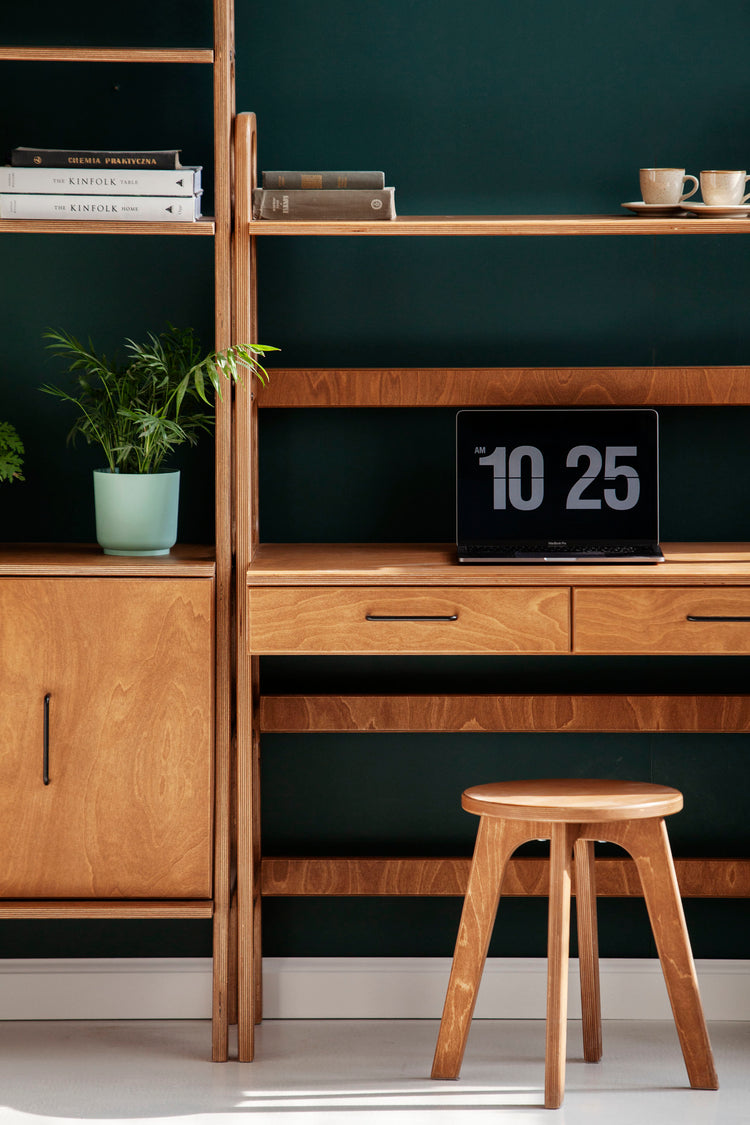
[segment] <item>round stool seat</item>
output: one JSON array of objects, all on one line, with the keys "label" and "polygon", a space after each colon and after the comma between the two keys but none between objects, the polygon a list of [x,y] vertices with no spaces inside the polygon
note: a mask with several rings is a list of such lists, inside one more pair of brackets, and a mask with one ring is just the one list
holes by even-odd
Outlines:
[{"label": "round stool seat", "polygon": [[608,822],[669,816],[683,808],[683,795],[674,788],[657,784],[601,779],[540,779],[491,783],[469,787],[462,795],[462,808],[477,815],[519,820],[532,820],[562,822]]}]

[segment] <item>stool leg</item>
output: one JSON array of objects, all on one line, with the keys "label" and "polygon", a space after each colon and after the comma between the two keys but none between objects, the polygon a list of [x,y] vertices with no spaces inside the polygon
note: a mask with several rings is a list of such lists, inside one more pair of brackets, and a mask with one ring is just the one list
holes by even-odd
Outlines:
[{"label": "stool leg", "polygon": [[636,862],[691,1087],[702,1089],[718,1089],[718,1081],[703,1011],[692,953],[665,823],[662,818],[631,821],[623,827],[621,842],[611,830],[614,826],[606,825],[607,837],[621,843]]},{"label": "stool leg", "polygon": [[584,1058],[586,1062],[599,1062],[602,1056],[602,1034],[597,921],[596,895],[594,865],[594,840],[577,839],[575,843],[576,908],[579,958]]},{"label": "stool leg", "polygon": [[539,833],[529,832],[527,823],[482,816],[480,820],[436,1048],[431,1075],[433,1079],[455,1079],[459,1075],[482,972],[484,967],[500,895],[502,880],[508,860],[517,847]]},{"label": "stool leg", "polygon": [[551,827],[550,881],[549,894],[547,1010],[546,1027],[545,1088],[545,1107],[553,1109],[561,1106],[564,1092],[566,1047],[569,948],[570,926],[570,903],[573,847],[578,826],[554,822]]}]

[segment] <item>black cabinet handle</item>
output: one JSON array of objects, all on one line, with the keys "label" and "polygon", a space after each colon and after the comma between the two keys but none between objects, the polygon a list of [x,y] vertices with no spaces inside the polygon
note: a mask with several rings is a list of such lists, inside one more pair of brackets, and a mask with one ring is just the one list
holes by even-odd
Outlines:
[{"label": "black cabinet handle", "polygon": [[750,616],[728,616],[724,615],[712,616],[706,616],[692,615],[688,614],[685,619],[692,622],[750,622]]},{"label": "black cabinet handle", "polygon": [[43,740],[43,783],[46,787],[50,783],[49,770],[49,737],[50,731],[49,726],[50,704],[51,694],[47,693],[44,698],[44,703]]},{"label": "black cabinet handle", "polygon": [[449,622],[458,620],[458,614],[448,615],[382,615],[366,614],[366,621],[417,621],[440,622]]}]

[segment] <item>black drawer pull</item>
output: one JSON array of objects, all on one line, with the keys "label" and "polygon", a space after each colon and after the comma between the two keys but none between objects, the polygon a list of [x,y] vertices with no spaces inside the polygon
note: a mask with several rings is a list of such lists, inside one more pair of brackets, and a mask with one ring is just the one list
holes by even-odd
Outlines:
[{"label": "black drawer pull", "polygon": [[50,783],[49,768],[49,752],[50,732],[49,728],[50,706],[50,693],[47,693],[44,698],[43,725],[43,783],[46,787]]},{"label": "black drawer pull", "polygon": [[750,616],[728,616],[724,615],[716,616],[701,616],[688,614],[686,618],[688,621],[695,622],[750,622]]},{"label": "black drawer pull", "polygon": [[382,621],[416,621],[439,622],[449,622],[458,620],[458,614],[448,615],[382,615],[366,614],[366,620],[375,622]]}]

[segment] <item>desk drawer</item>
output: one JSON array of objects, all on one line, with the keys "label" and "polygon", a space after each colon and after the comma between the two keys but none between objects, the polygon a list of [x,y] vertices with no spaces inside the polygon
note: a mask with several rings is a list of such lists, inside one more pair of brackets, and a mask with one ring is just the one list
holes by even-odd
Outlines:
[{"label": "desk drawer", "polygon": [[297,588],[261,587],[248,590],[248,649],[255,654],[408,654],[557,653],[570,651],[570,597],[568,588],[429,588],[393,587]]},{"label": "desk drawer", "polygon": [[656,654],[750,654],[750,587],[695,587],[691,588],[604,588],[574,590],[574,653]]}]

